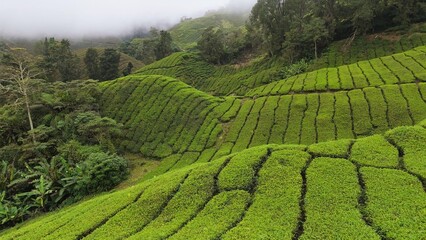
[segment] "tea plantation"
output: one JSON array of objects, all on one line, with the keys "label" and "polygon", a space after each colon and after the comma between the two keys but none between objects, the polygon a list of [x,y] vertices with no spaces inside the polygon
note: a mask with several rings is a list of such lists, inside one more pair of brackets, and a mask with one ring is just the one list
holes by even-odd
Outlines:
[{"label": "tea plantation", "polygon": [[426,131],[424,121],[422,125],[395,128],[383,134],[355,140],[343,140],[319,143],[307,146],[291,145],[268,145],[252,148],[205,163],[195,164],[143,182],[126,190],[105,194],[82,203],[36,219],[23,226],[8,230],[1,235],[3,239],[210,239],[426,239]]},{"label": "tea plantation", "polygon": [[[418,37],[402,38],[395,49],[381,52],[354,52],[348,60],[337,58],[331,50],[317,63],[325,67],[284,79],[279,79],[282,62],[271,60],[237,68],[228,66],[216,67],[201,60],[193,53],[177,53],[140,69],[137,73],[111,81],[101,83],[102,95],[100,105],[103,114],[123,124],[126,132],[126,139],[120,146],[126,151],[161,160],[160,166],[146,175],[142,181],[131,187],[102,194],[80,203],[34,219],[0,233],[0,239],[242,239],[426,239],[426,49],[424,35]],[[391,46],[375,41],[385,50]]]}]

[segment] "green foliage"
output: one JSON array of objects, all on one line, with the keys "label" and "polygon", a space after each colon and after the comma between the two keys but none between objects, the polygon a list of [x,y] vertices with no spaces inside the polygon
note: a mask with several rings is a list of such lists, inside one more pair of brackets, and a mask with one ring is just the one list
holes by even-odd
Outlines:
[{"label": "green foliage", "polygon": [[356,207],[358,203],[357,199],[360,192],[355,166],[344,159],[322,158],[315,158],[307,170],[307,191],[305,200],[306,204],[306,221],[304,224],[304,231],[300,239],[351,239],[355,238],[360,239],[380,239],[379,235],[376,234],[374,230],[363,221],[361,214]]},{"label": "green foliage", "polygon": [[135,202],[112,217],[100,228],[97,229],[87,238],[92,239],[96,239],[108,237],[109,238],[119,238],[128,237],[140,231],[145,226],[148,224],[159,215],[164,207],[172,197],[186,178],[188,173],[187,171],[180,171],[173,174],[169,174],[162,177],[160,182],[155,179],[148,183],[152,183],[144,188],[143,194],[135,198]]},{"label": "green foliage", "polygon": [[323,142],[319,143],[308,146],[308,152],[314,156],[323,157],[345,158],[349,155],[349,150],[350,146],[353,142],[352,140],[344,139],[342,140]]},{"label": "green foliage", "polygon": [[84,59],[84,63],[85,63],[88,76],[91,79],[100,79],[99,59],[98,52],[96,49],[90,48],[88,49],[87,50]]},{"label": "green foliage", "polygon": [[350,160],[358,163],[362,165],[374,166],[379,167],[397,167],[399,159],[398,154],[398,150],[388,142],[380,135],[376,135],[360,139],[359,139],[353,144]]},{"label": "green foliage", "polygon": [[203,33],[200,40],[197,42],[197,46],[201,53],[201,56],[208,62],[220,65],[225,55],[225,52],[222,33],[220,30],[216,30],[212,27],[208,27]]},{"label": "green foliage", "polygon": [[256,170],[260,168],[262,163],[265,159],[267,154],[268,149],[265,147],[261,147],[248,150],[246,150],[231,159],[229,163],[218,176],[218,186],[221,191],[240,190],[246,190],[248,191],[254,187],[253,184],[254,179]]},{"label": "green foliage", "polygon": [[75,182],[75,185],[73,186],[74,194],[82,196],[111,189],[127,177],[128,173],[128,169],[127,160],[115,155],[109,155],[101,152],[89,154],[85,160],[76,165],[74,170],[76,173],[74,176],[70,177],[70,181]]},{"label": "green foliage", "polygon": [[419,126],[412,127],[400,127],[389,131],[384,135],[389,141],[402,150],[403,156],[403,161],[406,168],[411,171],[425,178],[426,176],[426,129]]},{"label": "green foliage", "polygon": [[224,100],[216,98],[194,89],[183,83],[171,78],[154,76],[132,76],[114,81],[105,87],[101,101],[102,112],[107,116],[112,117],[126,126],[125,135],[128,141],[123,143],[123,147],[131,151],[139,151],[146,155],[164,158],[176,153],[182,153],[189,150],[201,151],[207,146],[211,136],[217,137],[213,131],[220,123],[216,119],[223,115],[221,110],[215,108]]},{"label": "green foliage", "polygon": [[[406,57],[398,59],[396,58],[402,54],[396,54],[391,56],[371,59],[367,61],[361,61],[356,64],[346,65],[335,68],[322,69],[304,74],[298,75],[276,82],[271,83],[268,85],[252,89],[247,92],[245,96],[264,96],[274,94],[288,94],[294,92],[318,91],[339,90],[365,89],[369,87],[383,86],[387,84],[406,83],[411,83],[415,82],[415,75],[420,76],[425,73],[425,66],[422,66],[410,58]],[[419,57],[424,57],[425,53],[420,51],[423,47],[419,47],[412,50],[404,52],[405,55],[414,54]],[[412,90],[401,85],[402,89],[407,92]],[[370,89],[369,91],[375,91]]]},{"label": "green foliage", "polygon": [[199,41],[204,30],[209,27],[212,27],[220,29],[226,34],[229,32],[239,31],[244,25],[247,18],[245,15],[239,14],[215,12],[216,13],[207,14],[203,17],[192,19],[187,19],[183,18],[181,22],[169,30],[176,44],[180,49],[187,50],[192,50],[196,45],[197,41]]},{"label": "green foliage", "polygon": [[[132,40],[123,42],[118,50],[129,55],[141,61],[146,64],[150,64],[161,59],[170,55],[174,52],[178,51],[177,47],[173,43],[172,35],[167,31],[159,31],[155,28],[151,28],[149,36],[142,38],[133,38]],[[132,71],[125,70],[127,74],[123,74],[124,76],[128,75]]]},{"label": "green foliage", "polygon": [[308,160],[310,159],[310,155],[304,152],[288,150],[274,151],[260,171],[257,181],[256,191],[252,204],[246,213],[244,218],[239,224],[224,235],[222,239],[251,239],[255,236],[259,238],[272,239],[291,239],[293,236],[293,231],[297,225],[297,219],[299,215],[299,201],[300,191],[302,184],[302,177],[300,173]]},{"label": "green foliage", "polygon": [[364,178],[366,186],[366,191],[368,198],[368,202],[366,210],[368,214],[369,218],[373,219],[374,226],[382,231],[386,237],[394,239],[421,239],[425,237],[426,217],[424,211],[426,204],[426,194],[419,181],[413,176],[401,171],[392,169],[380,169],[367,167],[361,168],[361,172]]},{"label": "green foliage", "polygon": [[340,39],[352,36],[344,45],[346,49],[354,40],[357,35],[365,33],[375,28],[382,29],[398,25],[405,25],[417,19],[424,19],[424,4],[419,1],[410,1],[405,4],[399,1],[391,1],[387,2],[379,1],[366,1],[362,0],[347,2],[330,2],[306,0],[301,1],[295,0],[284,1],[274,0],[258,0],[252,10],[248,25],[248,36],[258,36],[250,41],[257,47],[262,47],[267,50],[270,55],[283,54],[289,55],[290,59],[312,56],[317,57],[317,52],[328,45],[328,40],[333,38]]},{"label": "green foliage", "polygon": [[52,38],[45,38],[42,51],[43,59],[38,63],[41,69],[43,69],[47,79],[50,81],[67,81],[79,79],[81,72],[79,65],[79,61],[76,55],[72,53],[70,41],[66,39],[62,39],[60,42]]},{"label": "green foliage", "polygon": [[99,60],[100,61],[99,65],[100,71],[100,75],[99,79],[104,81],[106,80],[110,80],[115,79],[119,77],[119,70],[120,54],[114,49],[105,49]]},{"label": "green foliage", "polygon": [[173,51],[172,46],[172,38],[169,32],[165,31],[160,31],[160,35],[158,44],[157,45],[155,50],[156,54],[156,59],[159,60],[170,55]]},{"label": "green foliage", "polygon": [[177,234],[173,235],[170,239],[184,239],[193,238],[197,239],[201,238],[214,239],[219,237],[237,221],[241,218],[244,211],[250,200],[250,195],[246,191],[238,190],[230,191],[223,192],[215,196],[212,200],[208,202],[204,209],[192,220],[180,230]]},{"label": "green foliage", "polygon": [[[34,116],[33,122],[36,127],[29,132],[25,120],[28,118],[22,109],[15,109],[12,102],[8,102],[2,108],[1,117],[5,119],[5,127],[2,131],[7,140],[0,148],[0,158],[3,162],[1,169],[4,175],[0,180],[0,190],[3,194],[2,203],[5,207],[5,214],[1,220],[5,226],[21,221],[38,212],[49,211],[58,207],[77,201],[86,195],[111,189],[127,176],[127,161],[117,156],[104,153],[108,151],[114,153],[116,140],[121,137],[121,126],[112,119],[100,116],[98,112],[98,101],[100,92],[96,81],[78,81],[46,83],[42,81],[32,80],[37,82],[37,93],[34,89],[31,95],[31,112]],[[17,138],[7,138],[11,134],[15,134]],[[17,124],[25,123],[22,127]]]},{"label": "green foliage", "polygon": [[[143,239],[147,238],[154,239],[160,239],[168,237],[180,229],[181,226],[187,222],[204,207],[204,206],[214,195],[216,190],[214,185],[215,183],[215,176],[217,176],[219,169],[224,166],[224,160],[220,161],[216,161],[208,166],[199,168],[193,170],[178,191],[173,197],[158,217],[154,220],[141,231],[134,235],[133,235],[131,239]],[[189,199],[188,196],[192,196]]]}]

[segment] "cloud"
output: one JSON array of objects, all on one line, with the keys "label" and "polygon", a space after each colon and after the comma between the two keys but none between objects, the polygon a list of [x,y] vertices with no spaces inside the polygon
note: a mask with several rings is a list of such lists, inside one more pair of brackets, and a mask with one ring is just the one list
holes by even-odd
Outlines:
[{"label": "cloud", "polygon": [[146,27],[155,26],[162,27],[169,26],[178,22],[182,16],[193,17],[202,16],[206,11],[228,7],[233,7],[238,8],[244,6],[252,6],[256,0],[0,0],[0,36],[27,37],[41,37],[45,36],[66,37],[107,36],[118,35],[128,33],[136,27]]}]

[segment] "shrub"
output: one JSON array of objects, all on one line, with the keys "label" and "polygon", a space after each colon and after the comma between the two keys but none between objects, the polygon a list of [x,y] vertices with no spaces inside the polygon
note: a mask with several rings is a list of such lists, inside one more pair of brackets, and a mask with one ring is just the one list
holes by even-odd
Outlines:
[{"label": "shrub", "polygon": [[79,195],[84,195],[101,191],[105,191],[111,189],[127,177],[128,173],[128,165],[127,161],[123,158],[116,155],[109,155],[105,153],[101,152],[89,154],[87,160],[77,165],[75,169],[76,173],[73,178],[75,179],[74,194]]}]

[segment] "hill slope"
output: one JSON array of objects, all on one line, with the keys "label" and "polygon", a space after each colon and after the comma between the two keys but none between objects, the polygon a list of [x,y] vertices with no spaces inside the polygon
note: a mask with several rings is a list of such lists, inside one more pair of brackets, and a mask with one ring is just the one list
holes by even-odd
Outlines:
[{"label": "hill slope", "polygon": [[384,136],[378,135],[358,140],[343,140],[316,144],[308,147],[285,145],[269,145],[250,149],[203,164],[196,164],[141,183],[126,190],[103,195],[82,203],[34,220],[27,224],[2,233],[1,239],[165,239],[255,239],[259,238],[276,239],[421,239],[426,238],[426,215],[422,209],[426,209],[426,130],[424,121],[422,126],[400,127],[387,132]]},{"label": "hill slope", "polygon": [[200,18],[186,20],[178,24],[169,30],[174,41],[178,47],[184,50],[192,48],[196,46],[196,44],[201,37],[203,31],[209,27],[213,27],[222,29],[225,32],[236,30],[244,27],[245,22],[248,18],[248,14],[242,14],[220,13],[213,13]]},{"label": "hill slope", "polygon": [[144,155],[156,157],[165,157],[172,154],[204,149],[213,146],[218,135],[222,130],[218,120],[232,104],[233,100],[226,100],[214,97],[193,88],[177,80],[168,77],[151,75],[152,76],[132,76],[101,84],[104,90],[102,99],[103,113],[124,124],[128,130],[128,141],[123,142],[123,146],[129,150],[136,152],[141,151]]},{"label": "hill slope", "polygon": [[[104,114],[112,117],[129,128],[130,141],[122,144],[134,152],[140,151],[145,155],[153,157],[170,157],[163,161],[161,170],[156,175],[165,171],[188,165],[196,161],[205,161],[252,147],[267,144],[309,144],[333,140],[363,137],[382,133],[391,128],[418,123],[426,117],[426,81],[426,70],[424,64],[426,55],[424,46],[403,53],[336,68],[323,69],[300,75],[254,89],[245,96],[220,98],[210,96],[174,79],[151,84],[156,77],[140,74],[104,84],[103,107]],[[182,58],[185,62],[186,54],[180,54],[178,60],[166,59],[161,62],[164,71],[172,69]],[[143,69],[157,73],[159,66],[151,65]],[[176,86],[185,89],[180,91]],[[170,80],[173,84],[167,85]]]},{"label": "hill slope", "polygon": [[[252,89],[269,83],[288,79],[283,79],[285,67],[289,64],[284,61],[277,59],[256,61],[242,67],[230,66],[215,66],[203,61],[197,54],[184,53],[180,52],[140,69],[136,73],[140,75],[163,75],[176,78],[202,91],[216,95],[244,95]],[[341,77],[350,77],[344,75],[369,75],[379,82],[384,80],[377,80],[382,69],[388,67],[394,72],[401,71],[401,64],[396,63],[397,68],[393,69],[394,61],[401,63],[403,68],[419,65],[425,66],[423,57],[417,58],[424,53],[424,47],[416,48],[426,43],[426,33],[420,32],[415,32],[411,34],[398,35],[396,40],[370,39],[374,36],[358,38],[346,51],[341,50],[344,41],[332,44],[322,57],[308,67],[313,71],[323,69],[322,74],[326,74],[329,67],[330,77],[336,79],[340,73],[345,74]],[[356,81],[356,86],[341,86],[345,89],[349,89],[381,84],[372,82],[365,83],[365,80]],[[329,84],[332,90],[338,90],[338,86]],[[406,56],[416,59],[407,62]],[[389,62],[389,57],[394,54],[391,58],[398,58]],[[389,83],[394,83],[396,79],[391,79]],[[304,91],[317,90],[308,88]],[[401,79],[402,82],[411,80]],[[372,61],[365,62],[368,58]],[[425,77],[420,75],[420,79]],[[297,87],[301,87],[299,82]]]}]

